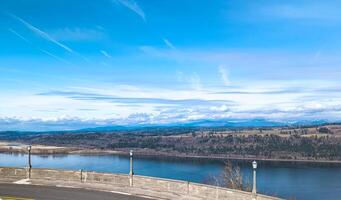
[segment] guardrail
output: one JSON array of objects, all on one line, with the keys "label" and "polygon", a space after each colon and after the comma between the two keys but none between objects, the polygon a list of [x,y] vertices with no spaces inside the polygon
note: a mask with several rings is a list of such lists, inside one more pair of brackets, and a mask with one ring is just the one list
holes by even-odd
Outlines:
[{"label": "guardrail", "polygon": [[[56,181],[68,183],[77,183],[77,187],[82,184],[88,188],[98,189],[98,186],[95,188],[95,184],[104,184],[108,186],[123,188],[127,190],[134,189],[140,189],[140,191],[152,191],[154,196],[158,198],[165,198],[166,194],[175,194],[179,197],[193,197],[199,199],[215,200],[220,199],[247,200],[255,199],[260,200],[278,200],[278,198],[259,194],[256,197],[251,194],[253,193],[236,190],[213,186],[177,180],[166,179],[142,176],[123,174],[101,173],[97,172],[78,170],[80,171],[49,169],[44,169],[32,168],[30,174],[32,181],[38,180],[42,180],[46,183]],[[0,182],[12,182],[28,178],[28,168],[0,167]],[[131,178],[133,178],[133,183],[131,186]]]}]

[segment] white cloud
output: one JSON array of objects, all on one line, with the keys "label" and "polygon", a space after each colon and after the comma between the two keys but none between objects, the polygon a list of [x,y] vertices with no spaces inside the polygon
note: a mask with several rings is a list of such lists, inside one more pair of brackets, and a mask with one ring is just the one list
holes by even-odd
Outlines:
[{"label": "white cloud", "polygon": [[[189,120],[212,119],[244,119],[261,118],[286,121],[295,120],[312,120],[323,119],[335,121],[341,119],[341,93],[336,91],[336,85],[330,84],[321,84],[317,82],[304,83],[303,81],[290,84],[283,82],[256,82],[234,88],[225,88],[226,93],[221,93],[222,88],[209,88],[201,89],[200,77],[195,72],[189,78],[193,88],[180,90],[176,89],[150,88],[134,86],[120,85],[96,88],[73,87],[68,91],[48,91],[33,95],[13,93],[13,95],[3,94],[0,99],[0,125],[1,129],[21,127],[33,129],[37,127],[48,129],[49,125],[58,129],[75,128],[81,128],[100,125],[152,123],[154,124],[165,123],[185,122]],[[294,93],[292,89],[298,86],[303,87],[303,92],[301,89]],[[333,94],[329,93],[334,90]]]},{"label": "white cloud", "polygon": [[145,13],[144,12],[138,4],[133,0],[114,0],[114,2],[120,3],[122,5],[126,7],[134,12],[138,15],[145,21],[146,21]]},{"label": "white cloud", "polygon": [[230,85],[230,81],[228,75],[229,75],[227,70],[225,66],[223,65],[219,65],[219,73],[223,82],[225,86],[229,86]]},{"label": "white cloud", "polygon": [[225,112],[229,110],[229,109],[227,105],[223,105],[219,106],[212,106],[210,109],[213,111]]}]

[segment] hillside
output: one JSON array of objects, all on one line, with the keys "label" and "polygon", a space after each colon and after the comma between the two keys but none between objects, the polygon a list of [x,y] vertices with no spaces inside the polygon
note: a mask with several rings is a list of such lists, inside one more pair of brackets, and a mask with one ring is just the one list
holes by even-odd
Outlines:
[{"label": "hillside", "polygon": [[120,151],[126,151],[133,148],[138,154],[149,155],[192,156],[248,158],[271,159],[310,160],[317,160],[321,161],[332,160],[341,160],[341,125],[324,125],[322,126],[294,127],[274,127],[252,128],[200,127],[164,127],[125,129],[106,131],[88,131],[66,132],[27,133],[5,132],[0,133],[0,140],[10,142],[19,142],[19,143],[90,149]]}]

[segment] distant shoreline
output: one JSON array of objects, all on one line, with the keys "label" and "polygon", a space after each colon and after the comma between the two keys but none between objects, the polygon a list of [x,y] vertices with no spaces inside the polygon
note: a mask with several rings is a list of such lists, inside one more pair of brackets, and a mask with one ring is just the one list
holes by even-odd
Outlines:
[{"label": "distant shoreline", "polygon": [[[341,160],[322,160],[288,159],[284,159],[253,157],[229,156],[224,156],[214,155],[210,156],[200,155],[188,155],[184,154],[166,153],[148,152],[140,150],[135,150],[135,155],[139,157],[175,158],[180,159],[194,159],[217,160],[222,161],[226,160],[245,161],[250,161],[254,160],[268,162],[298,163],[327,164],[341,164]],[[77,155],[114,155],[129,156],[128,151],[118,150],[120,151],[110,150],[95,149],[72,147],[61,147],[53,146],[33,145],[32,150],[32,154],[39,155],[60,155],[64,154]],[[0,143],[0,153],[16,153],[20,154],[27,153],[26,146],[28,145],[20,144],[15,144],[11,147],[11,143]]]},{"label": "distant shoreline", "polygon": [[[228,160],[243,161],[250,161],[250,162],[254,160],[268,162],[275,162],[296,163],[329,164],[340,164],[341,166],[341,160],[309,160],[299,159],[295,160],[291,159],[272,159],[262,158],[252,157],[248,157],[228,156],[213,156],[191,155],[181,155],[165,154],[159,153],[161,154],[156,154],[144,153],[136,152],[135,155],[139,157],[152,157],[163,158],[167,157],[167,158],[188,159],[196,159],[215,160],[224,161]],[[128,156],[128,152],[116,151],[110,152],[104,151],[102,152],[95,152],[91,153],[83,152],[72,152],[69,154],[90,155],[103,155],[108,154],[117,155]]]}]

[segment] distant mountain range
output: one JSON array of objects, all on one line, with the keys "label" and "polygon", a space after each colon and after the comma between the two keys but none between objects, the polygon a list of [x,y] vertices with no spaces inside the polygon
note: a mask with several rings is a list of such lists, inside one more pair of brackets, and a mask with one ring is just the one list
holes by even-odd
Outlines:
[{"label": "distant mountain range", "polygon": [[[263,127],[265,128],[290,126],[294,127],[301,126],[311,126],[322,125],[327,124],[332,122],[323,120],[308,121],[310,120],[292,121],[276,121],[259,118],[257,119],[215,119],[197,120],[182,122],[171,123],[161,124],[153,124],[141,123],[137,124],[115,125],[109,125],[97,126],[93,124],[87,124],[81,125],[85,128],[79,128],[79,126],[66,126],[69,124],[63,125],[64,124],[52,125],[46,124],[42,125],[38,123],[28,126],[17,127],[17,129],[13,127],[9,129],[4,128],[0,129],[0,132],[8,131],[17,132],[32,132],[30,133],[39,132],[47,132],[51,133],[56,132],[91,132],[128,130],[144,129],[171,128],[259,128]],[[337,123],[336,121],[331,123]]]},{"label": "distant mountain range", "polygon": [[144,128],[164,128],[171,127],[196,128],[194,127],[211,128],[217,127],[226,128],[250,128],[271,127],[294,126],[311,126],[322,125],[330,122],[323,120],[308,121],[302,120],[303,121],[286,122],[274,121],[263,119],[250,119],[246,120],[234,119],[223,120],[219,119],[220,120],[201,120],[189,121],[181,123],[156,124],[145,124],[123,125],[105,126],[90,128],[81,129],[76,131],[103,131],[120,130],[124,130]]}]

